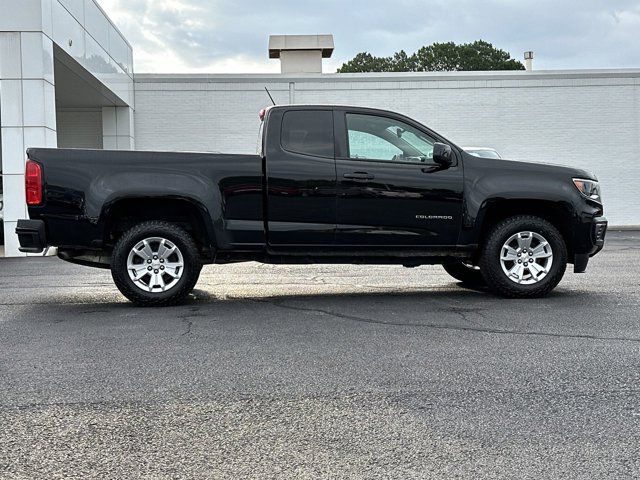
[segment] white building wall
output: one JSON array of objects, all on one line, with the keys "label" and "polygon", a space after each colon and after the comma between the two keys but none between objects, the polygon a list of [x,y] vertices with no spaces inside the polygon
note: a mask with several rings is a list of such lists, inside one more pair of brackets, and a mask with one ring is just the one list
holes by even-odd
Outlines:
[{"label": "white building wall", "polygon": [[[25,150],[31,147],[57,147],[56,90],[64,89],[54,77],[54,64],[62,57],[71,58],[70,62],[89,78],[93,87],[109,102],[126,112],[130,119],[134,100],[132,54],[131,47],[94,0],[0,0],[0,125],[4,220],[5,255],[10,256],[20,255],[15,230],[17,220],[28,217],[24,192]],[[130,127],[120,143],[126,148],[133,148],[133,131]],[[127,124],[132,128],[132,120]]]},{"label": "white building wall", "polygon": [[104,150],[135,150],[133,116],[133,110],[129,107],[102,107],[102,142]]},{"label": "white building wall", "polygon": [[137,75],[135,124],[137,149],[222,151],[233,153],[254,152],[259,124],[257,112],[271,103],[263,89],[267,86],[278,103],[333,103],[375,107],[401,112],[424,123],[461,146],[493,146],[509,159],[567,164],[593,171],[601,181],[604,192],[606,214],[613,225],[640,225],[640,195],[637,189],[640,179],[640,70],[598,71],[514,72],[474,72],[407,74],[367,74],[286,76],[262,75],[223,76]]},{"label": "white building wall", "polygon": [[141,98],[141,102],[137,103],[134,116],[136,137],[136,149],[144,150],[212,151],[234,153],[256,152],[259,124],[258,111],[271,103],[264,89],[266,85],[277,103],[289,103],[289,82],[283,82],[274,76],[275,80],[252,83],[237,83],[233,80],[210,82],[146,83],[136,83],[136,96]]},{"label": "white building wall", "polygon": [[68,109],[58,110],[56,113],[58,129],[57,132],[57,142],[59,148],[76,148],[103,149],[102,108],[83,108],[81,109]]},{"label": "white building wall", "polygon": [[0,0],[0,32],[31,32],[45,35],[46,39],[56,44],[90,73],[127,105],[133,106],[133,58],[131,46],[102,10],[96,0]]},{"label": "white building wall", "polygon": [[26,156],[25,152],[27,147],[56,147],[55,91],[53,73],[53,44],[47,36],[40,32],[0,32],[0,128],[3,199],[4,206],[2,227],[4,231],[5,255],[18,255],[19,247],[15,230],[18,219],[29,218],[26,206],[24,181]]}]

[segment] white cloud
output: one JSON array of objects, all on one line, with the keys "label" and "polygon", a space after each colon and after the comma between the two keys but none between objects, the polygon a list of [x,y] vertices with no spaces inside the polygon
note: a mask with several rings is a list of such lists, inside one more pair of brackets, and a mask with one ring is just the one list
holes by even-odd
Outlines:
[{"label": "white cloud", "polygon": [[466,42],[482,38],[511,53],[514,58],[520,59],[524,50],[535,50],[535,67],[539,69],[633,67],[640,66],[640,44],[637,40],[640,29],[640,5],[637,0],[397,0],[391,3],[386,0],[319,0],[315,2],[302,2],[298,0],[272,0],[265,2],[253,0],[98,0],[134,47],[135,67],[136,72],[226,72],[278,72],[278,61],[267,59],[267,35],[286,33],[333,33],[337,42],[334,57],[325,63],[325,70],[331,71],[360,51],[368,51],[377,55],[388,55],[401,49],[411,52],[423,45],[447,41]]}]

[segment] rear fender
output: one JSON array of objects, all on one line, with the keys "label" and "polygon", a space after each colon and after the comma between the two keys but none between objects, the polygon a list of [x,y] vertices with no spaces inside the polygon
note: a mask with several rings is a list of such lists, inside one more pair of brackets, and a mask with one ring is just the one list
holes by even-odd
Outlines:
[{"label": "rear fender", "polygon": [[140,199],[151,200],[156,199],[182,201],[187,202],[195,207],[199,213],[205,228],[206,239],[211,247],[217,247],[216,240],[224,238],[223,208],[219,190],[210,179],[196,176],[176,173],[128,172],[94,178],[89,187],[85,205],[85,211],[88,218],[104,228],[107,226],[113,209],[119,202]]}]

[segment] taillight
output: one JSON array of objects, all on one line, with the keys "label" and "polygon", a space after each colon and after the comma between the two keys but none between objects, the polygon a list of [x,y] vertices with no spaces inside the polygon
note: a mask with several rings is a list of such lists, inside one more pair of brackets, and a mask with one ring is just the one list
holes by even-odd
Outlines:
[{"label": "taillight", "polygon": [[29,159],[26,164],[25,178],[26,198],[27,205],[34,206],[42,204],[42,169],[40,164]]}]

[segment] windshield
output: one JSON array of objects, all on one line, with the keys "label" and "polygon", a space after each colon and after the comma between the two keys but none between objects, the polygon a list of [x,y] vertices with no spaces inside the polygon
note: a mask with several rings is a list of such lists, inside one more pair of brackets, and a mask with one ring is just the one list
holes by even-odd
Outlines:
[{"label": "windshield", "polygon": [[490,149],[483,149],[481,150],[465,150],[466,152],[478,157],[496,159],[500,159],[502,158],[497,151]]}]

